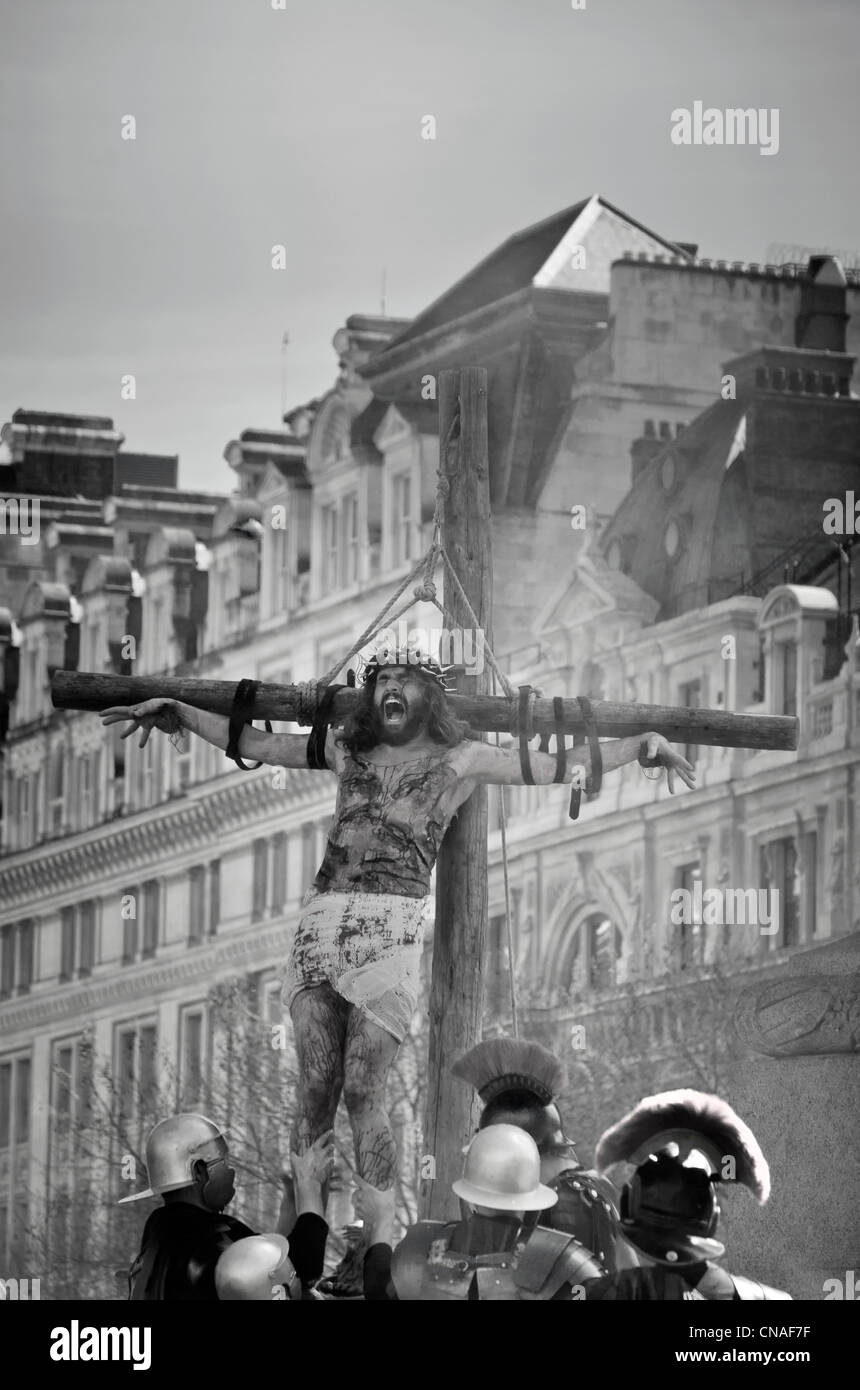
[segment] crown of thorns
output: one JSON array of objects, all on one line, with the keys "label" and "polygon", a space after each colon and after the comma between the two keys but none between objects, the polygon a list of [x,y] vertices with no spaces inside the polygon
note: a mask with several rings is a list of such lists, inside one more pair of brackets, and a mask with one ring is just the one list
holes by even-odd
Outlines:
[{"label": "crown of thorns", "polygon": [[414,648],[390,649],[383,654],[375,653],[368,659],[364,659],[358,674],[361,684],[365,685],[376,679],[380,671],[386,668],[399,667],[421,671],[431,676],[445,692],[454,687],[449,682],[449,674],[454,668],[450,666],[443,666],[432,657]]}]

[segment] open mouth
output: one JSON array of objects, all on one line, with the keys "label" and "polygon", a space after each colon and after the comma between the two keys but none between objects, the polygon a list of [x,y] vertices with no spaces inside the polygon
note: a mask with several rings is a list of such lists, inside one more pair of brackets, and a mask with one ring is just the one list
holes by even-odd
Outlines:
[{"label": "open mouth", "polygon": [[406,708],[403,700],[399,695],[392,693],[385,694],[382,704],[383,717],[386,723],[395,724],[402,723],[406,716]]}]

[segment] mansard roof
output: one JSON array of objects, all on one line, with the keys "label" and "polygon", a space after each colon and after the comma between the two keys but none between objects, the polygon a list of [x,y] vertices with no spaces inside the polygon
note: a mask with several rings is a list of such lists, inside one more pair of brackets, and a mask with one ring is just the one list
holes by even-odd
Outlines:
[{"label": "mansard roof", "polygon": [[[811,384],[802,373],[793,389],[782,372],[776,385],[768,374],[756,382],[738,375],[738,399],[717,400],[644,466],[601,537],[601,548],[610,563],[620,568],[660,603],[659,621],[745,592],[763,595],[782,577],[783,566],[797,566],[799,583],[816,578],[833,559],[832,539],[824,534],[822,507],[825,497],[840,495],[856,483],[856,460],[860,447],[860,400],[805,389]],[[805,351],[802,356],[825,360],[843,355]]]},{"label": "mansard roof", "polygon": [[537,277],[572,226],[593,200],[664,245],[673,253],[686,255],[679,246],[647,228],[597,194],[578,202],[512,235],[415,318],[387,347],[392,348],[535,284]]}]

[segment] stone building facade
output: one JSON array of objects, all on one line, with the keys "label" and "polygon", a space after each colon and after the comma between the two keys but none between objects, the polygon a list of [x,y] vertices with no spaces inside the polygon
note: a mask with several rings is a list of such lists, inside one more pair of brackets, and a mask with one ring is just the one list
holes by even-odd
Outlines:
[{"label": "stone building facade", "polygon": [[[647,1090],[683,1082],[721,1088],[763,1137],[776,1171],[771,1220],[735,1202],[728,1221],[744,1271],[812,1297],[848,1260],[852,1219],[832,1195],[856,1106],[860,690],[852,539],[824,535],[822,504],[856,486],[860,405],[850,383],[860,329],[857,284],[830,261],[799,270],[705,262],[595,196],[514,236],[412,322],[353,315],[334,338],[339,370],[333,389],[287,414],[282,431],[244,430],[224,451],[237,480],[233,495],[182,492],[163,461],[127,468],[111,422],[19,412],[6,429],[5,497],[41,495],[43,536],[26,558],[4,537],[2,855],[0,873],[0,1265],[34,1276],[32,1242],[81,1167],[74,1137],[95,1106],[122,1108],[125,1130],[106,1146],[100,1180],[111,1201],[136,1185],[128,1135],[139,1155],[148,1093],[181,1106],[201,1105],[229,1063],[216,1027],[218,988],[247,981],[258,1061],[277,1096],[290,1079],[266,1070],[279,1024],[277,977],[333,806],[332,778],[308,772],[240,771],[198,741],[182,754],[158,737],[141,753],[88,715],[51,709],[52,668],[287,682],[312,677],[336,663],[430,541],[436,481],[436,374],[446,366],[487,366],[497,652],[514,682],[600,698],[800,716],[797,753],[698,748],[698,790],[670,797],[635,766],[613,773],[571,826],[563,788],[491,791],[490,935],[485,977],[487,1029],[509,1027],[511,975],[525,1032],[544,1038],[569,1059],[566,1115],[587,1159],[598,1131]],[[772,922],[711,921],[697,903],[708,888],[748,905],[747,889],[780,894]],[[800,1160],[785,1145],[785,1097],[797,1101],[813,1085]],[[514,960],[509,960],[498,825],[506,811]],[[817,1139],[818,1106],[839,1096],[846,1120],[836,1142]],[[404,1166],[413,1168],[421,1151],[406,1097],[397,1107]],[[264,1221],[273,1201],[259,1172],[248,1181],[246,1215]],[[796,1203],[819,1243],[796,1270]],[[47,1261],[69,1252],[70,1228],[60,1220]],[[676,891],[690,894],[689,921],[672,920]],[[435,609],[418,606],[415,624],[436,627]],[[224,1124],[247,1120],[239,1100]]]}]

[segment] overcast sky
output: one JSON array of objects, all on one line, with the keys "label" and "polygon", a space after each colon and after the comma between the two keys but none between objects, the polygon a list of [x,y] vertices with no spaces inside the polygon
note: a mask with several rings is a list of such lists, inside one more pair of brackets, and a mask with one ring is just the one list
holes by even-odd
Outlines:
[{"label": "overcast sky", "polygon": [[[292,0],[280,11],[268,0],[0,0],[3,213],[0,222],[0,421],[20,407],[112,416],[130,449],[180,454],[180,484],[229,491],[235,477],[221,457],[226,443],[246,427],[277,428],[281,418],[284,331],[287,402],[292,405],[330,389],[337,369],[331,338],[350,313],[379,313],[384,268],[388,313],[413,316],[508,235],[596,191],[668,238],[698,242],[703,256],[763,260],[772,241],[860,250],[858,0],[587,0],[583,11],[562,0]],[[713,107],[779,108],[779,151],[770,157],[750,147],[679,147],[669,140],[671,111],[699,100]],[[120,378],[136,375],[137,400],[120,399]],[[287,269],[271,269],[271,246],[286,245]],[[422,116],[437,120],[437,140],[421,139]],[[136,140],[120,138],[125,115],[136,118]]]}]

